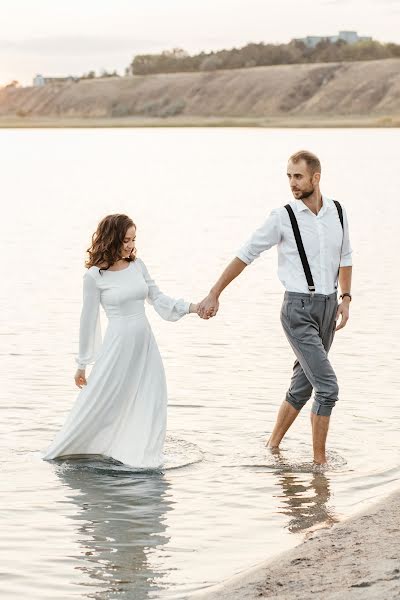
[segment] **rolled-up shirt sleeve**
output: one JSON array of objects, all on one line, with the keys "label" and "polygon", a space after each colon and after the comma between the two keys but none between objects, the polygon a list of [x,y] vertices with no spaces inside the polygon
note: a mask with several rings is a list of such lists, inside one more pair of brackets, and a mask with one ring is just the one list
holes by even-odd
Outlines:
[{"label": "rolled-up shirt sleeve", "polygon": [[263,224],[254,232],[248,240],[239,250],[236,254],[238,258],[248,265],[258,258],[262,252],[269,249],[280,242],[282,233],[279,213],[277,209],[274,209],[270,214]]},{"label": "rolled-up shirt sleeve", "polygon": [[100,316],[100,291],[93,276],[88,271],[84,274],[83,283],[83,302],[80,319],[79,342],[79,353],[75,360],[79,369],[85,369],[86,365],[94,363],[100,351],[102,343]]},{"label": "rolled-up shirt sleeve", "polygon": [[340,263],[340,267],[352,266],[352,250],[350,241],[349,228],[347,216],[345,209],[343,207],[343,241],[341,253]]},{"label": "rolled-up shirt sleeve", "polygon": [[190,303],[181,298],[176,299],[165,294],[161,291],[154,280],[149,273],[147,267],[141,259],[136,259],[142,271],[142,273],[148,287],[148,294],[146,299],[149,304],[153,306],[156,311],[164,320],[173,321],[177,321],[189,313]]}]

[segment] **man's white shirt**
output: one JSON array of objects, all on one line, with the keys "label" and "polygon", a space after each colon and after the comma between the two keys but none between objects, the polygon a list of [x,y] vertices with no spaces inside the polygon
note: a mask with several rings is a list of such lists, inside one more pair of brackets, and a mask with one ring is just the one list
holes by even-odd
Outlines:
[{"label": "man's white shirt", "polygon": [[[346,212],[342,205],[343,213],[344,229],[342,229],[337,209],[334,203],[330,198],[323,197],[321,209],[316,216],[301,200],[293,200],[290,204],[295,214],[306,254],[315,285],[315,292],[327,295],[333,293],[337,287],[338,267],[352,266],[352,250],[350,244],[348,222]],[[304,293],[308,293],[308,286],[294,236],[289,216],[284,206],[273,210],[263,224],[257,229],[246,243],[241,247],[236,256],[248,265],[258,258],[262,252],[277,244],[278,251],[278,277],[287,291]]]}]

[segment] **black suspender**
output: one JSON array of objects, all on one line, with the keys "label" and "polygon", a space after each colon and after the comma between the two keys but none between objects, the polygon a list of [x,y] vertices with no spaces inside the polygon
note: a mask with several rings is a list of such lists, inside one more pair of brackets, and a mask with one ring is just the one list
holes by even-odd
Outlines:
[{"label": "black suspender", "polygon": [[344,230],[343,219],[343,212],[342,208],[340,204],[337,200],[333,200],[334,203],[337,209],[339,218],[342,228],[342,230]]},{"label": "black suspender", "polygon": [[311,294],[315,293],[315,287],[313,279],[308,261],[304,248],[298,225],[297,220],[294,214],[293,210],[288,203],[285,207],[289,215],[291,223],[298,250],[303,267],[307,282],[308,288]]},{"label": "black suspender", "polygon": [[339,261],[338,270],[335,289],[337,289],[338,285],[340,269],[340,264],[343,246],[344,236],[343,214],[343,211],[341,206],[339,202],[335,200],[333,200],[336,206],[338,213],[339,218],[342,228],[342,241]]},{"label": "black suspender", "polygon": [[[288,204],[284,206],[288,213],[291,223],[295,239],[305,275],[309,291],[313,295],[315,292],[315,287],[313,279],[308,261],[304,248],[296,217],[291,206]],[[341,206],[338,201],[334,200],[335,205],[337,209],[340,222],[343,230],[343,211]]]}]

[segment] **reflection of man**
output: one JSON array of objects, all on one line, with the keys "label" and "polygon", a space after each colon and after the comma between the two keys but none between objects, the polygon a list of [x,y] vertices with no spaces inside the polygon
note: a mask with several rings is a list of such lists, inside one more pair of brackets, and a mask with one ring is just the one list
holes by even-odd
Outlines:
[{"label": "reflection of man", "polygon": [[[273,448],[278,447],[285,434],[314,390],[314,399],[311,412],[314,460],[318,465],[326,463],[326,441],[331,412],[338,398],[338,386],[336,376],[328,358],[328,354],[335,332],[345,326],[349,317],[350,292],[352,268],[348,226],[346,215],[340,204],[321,195],[320,188],[321,166],[318,157],[307,151],[300,151],[290,157],[286,174],[295,200],[286,206],[273,210],[265,222],[239,251],[236,257],[227,267],[204,300],[199,305],[198,314],[205,319],[216,315],[219,307],[219,296],[226,286],[263,252],[274,245],[278,245],[278,275],[286,290],[281,313],[283,329],[296,356],[291,383],[285,399],[280,408],[274,429],[267,445]],[[342,302],[337,306],[337,285],[339,279]],[[340,316],[340,324],[335,325]]]},{"label": "reflection of man", "polygon": [[[290,517],[288,528],[290,532],[297,533],[314,527],[318,525],[331,525],[339,521],[332,509],[328,508],[327,504],[330,498],[329,481],[323,473],[310,473],[299,474],[280,472],[276,472],[283,490],[283,495],[278,496],[281,502],[281,506],[278,511]],[[305,480],[311,478],[309,482]]]}]

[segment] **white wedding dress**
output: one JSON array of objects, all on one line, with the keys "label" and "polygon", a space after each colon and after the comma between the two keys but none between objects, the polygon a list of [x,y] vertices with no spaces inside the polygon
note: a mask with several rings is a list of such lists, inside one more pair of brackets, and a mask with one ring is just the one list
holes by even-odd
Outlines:
[{"label": "white wedding dress", "polygon": [[[156,468],[163,465],[163,447],[166,433],[167,391],[163,363],[153,333],[145,313],[144,300],[148,301],[162,318],[171,321],[176,321],[188,313],[190,304],[181,299],[176,300],[163,294],[151,278],[143,261],[138,258],[119,271],[99,271],[98,267],[92,267],[84,274],[83,301],[80,325],[78,368],[95,363],[85,385],[81,390],[64,425],[43,456],[44,460],[73,455],[102,455],[136,468]],[[108,318],[108,324],[103,343],[101,339],[99,308],[101,304]]]}]

